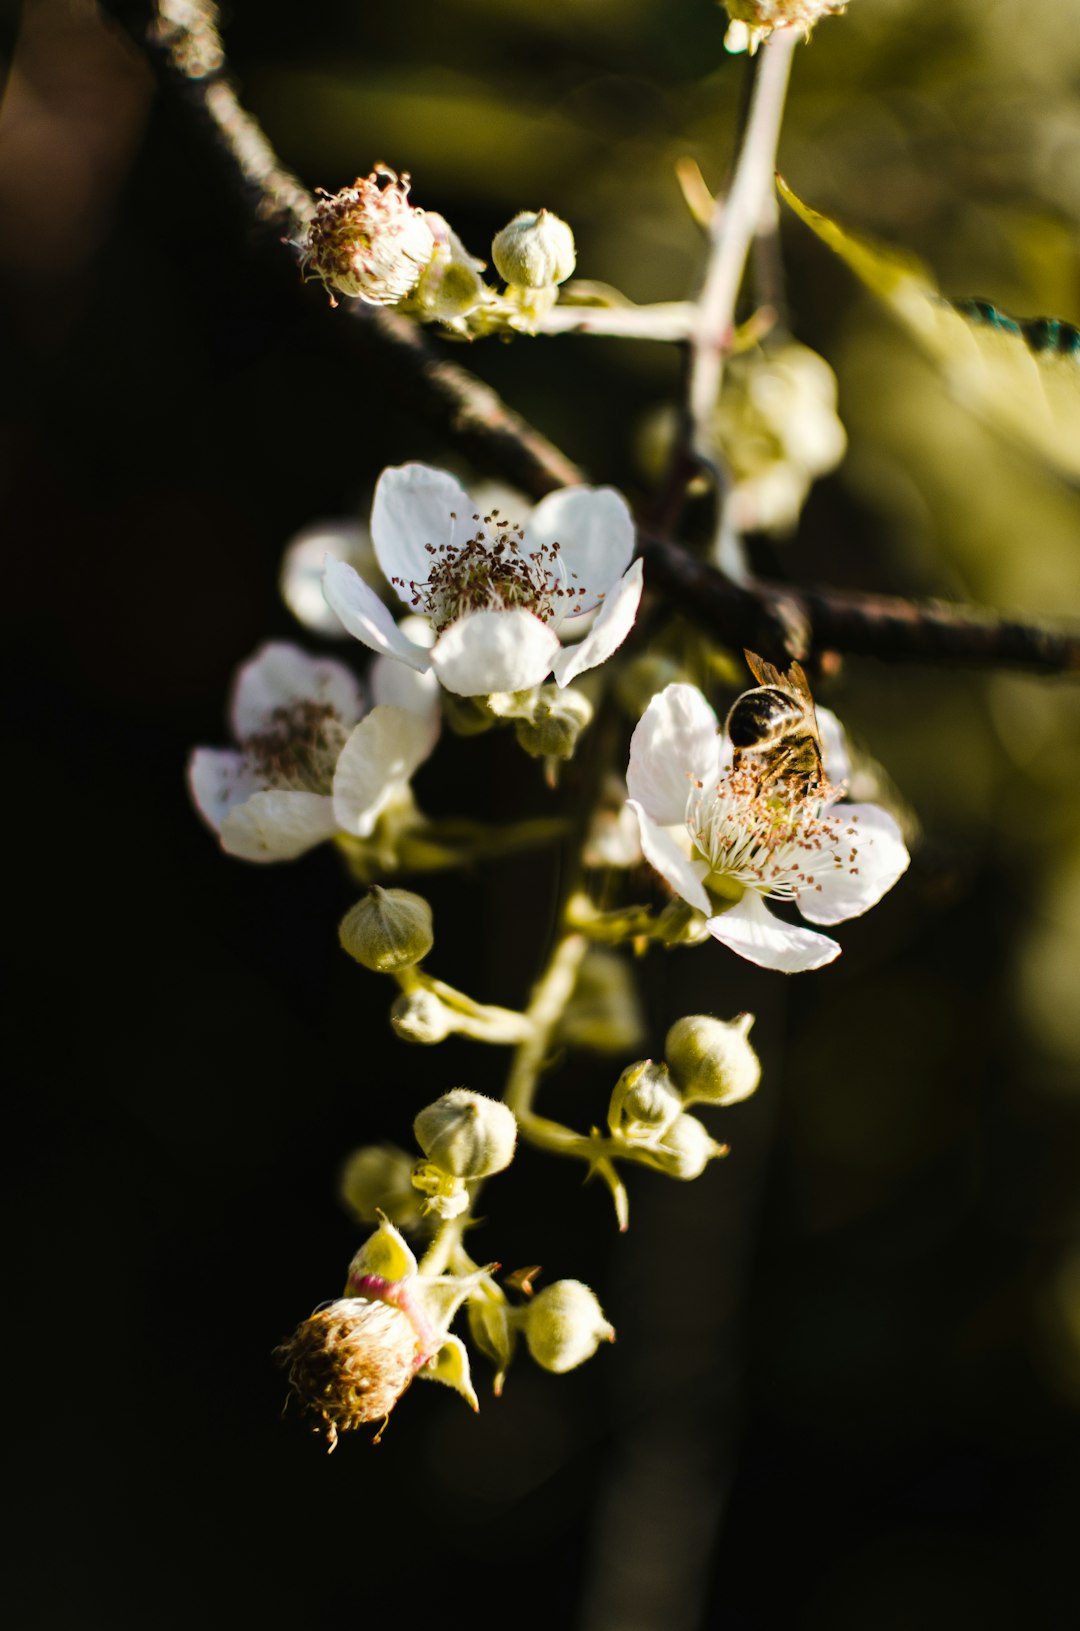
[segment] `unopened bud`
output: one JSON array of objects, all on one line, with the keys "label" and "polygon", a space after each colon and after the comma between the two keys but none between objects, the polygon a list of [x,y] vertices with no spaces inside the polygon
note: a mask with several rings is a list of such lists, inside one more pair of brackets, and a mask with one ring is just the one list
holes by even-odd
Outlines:
[{"label": "unopened bud", "polygon": [[683,1105],[679,1094],[671,1083],[666,1065],[644,1059],[623,1071],[613,1091],[610,1103],[608,1120],[612,1135],[622,1134],[631,1138],[662,1133],[682,1113]]},{"label": "unopened bud", "polygon": [[423,213],[408,202],[409,180],[380,165],[366,178],[358,178],[352,187],[318,200],[304,251],[304,271],[321,279],[333,297],[337,293],[377,305],[395,305],[414,289],[435,250],[435,241]]},{"label": "unopened bud", "polygon": [[366,968],[382,973],[392,973],[415,964],[425,957],[433,945],[432,909],[424,898],[409,891],[372,886],[368,894],[351,908],[339,925],[339,939],[344,950]]},{"label": "unopened bud", "polygon": [[421,1212],[420,1200],[412,1184],[413,1161],[405,1152],[390,1144],[358,1148],[347,1160],[340,1179],[340,1197],[347,1209],[362,1222],[375,1223],[381,1213],[399,1228],[418,1222]]},{"label": "unopened bud", "polygon": [[537,688],[530,717],[516,719],[515,732],[518,742],[531,757],[567,760],[572,756],[579,736],[592,720],[594,709],[586,696],[569,688],[562,689],[555,685],[543,685]]},{"label": "unopened bud", "polygon": [[423,1045],[433,1045],[442,1041],[455,1030],[453,1012],[433,993],[423,988],[397,996],[390,1009],[390,1022],[394,1031],[402,1040]]},{"label": "unopened bud", "polygon": [[713,1158],[727,1153],[727,1147],[716,1142],[697,1118],[683,1113],[668,1127],[659,1143],[649,1147],[649,1162],[671,1177],[686,1181],[698,1177]]},{"label": "unopened bud", "polygon": [[749,1097],[759,1085],[761,1073],[760,1061],[747,1038],[755,1016],[744,1013],[729,1023],[704,1015],[685,1016],[672,1026],[665,1041],[665,1057],[685,1104],[700,1103],[731,1105]]},{"label": "unopened bud", "polygon": [[414,1121],[414,1133],[420,1147],[433,1163],[443,1171],[461,1178],[481,1178],[499,1172],[508,1166],[513,1156],[517,1133],[517,1124],[513,1113],[505,1104],[463,1088],[455,1088],[421,1111]]},{"label": "unopened bud", "polygon": [[537,1294],[525,1311],[524,1326],[526,1340],[533,1359],[544,1369],[560,1374],[575,1368],[593,1355],[602,1341],[614,1341],[615,1331],[605,1318],[598,1300],[589,1287],[575,1280],[556,1281]]},{"label": "unopened bud", "polygon": [[576,264],[573,233],[567,224],[547,209],[538,212],[522,211],[495,236],[492,246],[492,258],[499,274],[507,284],[521,288],[544,289],[560,284],[572,275]]}]

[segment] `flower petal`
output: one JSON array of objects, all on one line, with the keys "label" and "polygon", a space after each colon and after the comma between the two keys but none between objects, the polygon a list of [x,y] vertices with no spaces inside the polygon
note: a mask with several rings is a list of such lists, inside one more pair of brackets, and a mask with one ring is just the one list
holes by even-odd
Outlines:
[{"label": "flower petal", "polygon": [[708,869],[705,861],[691,859],[690,841],[684,825],[673,829],[665,827],[652,820],[639,803],[632,799],[627,802],[638,818],[643,853],[651,865],[688,904],[707,914],[711,909],[711,903],[701,881]]},{"label": "flower petal", "polygon": [[478,696],[496,692],[525,690],[542,683],[550,672],[561,647],[553,629],[523,607],[501,611],[480,611],[462,616],[442,633],[431,652],[431,662],[443,686],[457,695]]},{"label": "flower petal", "polygon": [[623,496],[611,488],[571,487],[549,494],[532,511],[525,525],[525,550],[532,551],[543,545],[559,544],[559,555],[571,588],[587,590],[576,602],[582,611],[592,608],[625,573],[633,553],[635,537],[634,520]]},{"label": "flower petal", "polygon": [[787,973],[807,971],[818,968],[834,960],[840,953],[841,947],[828,937],[789,925],[772,914],[759,894],[753,890],[747,890],[743,897],[727,911],[708,920],[705,926],[712,936],[747,960],[759,966]]},{"label": "flower petal", "polygon": [[378,569],[368,529],[350,520],[325,520],[306,527],[291,540],[283,555],[279,575],[279,590],[286,605],[295,618],[307,628],[321,635],[341,638],[343,631],[340,621],[329,607],[323,595],[322,582],[324,562],[327,555],[346,562],[371,581],[377,581]]},{"label": "flower petal", "polygon": [[716,716],[700,691],[688,684],[671,684],[652,699],[633,733],[627,777],[628,792],[660,826],[673,826],[684,821],[692,779],[710,783],[717,778],[720,743]]},{"label": "flower petal", "polygon": [[428,546],[461,545],[476,529],[472,518],[477,508],[465,490],[449,473],[418,463],[385,469],[376,484],[371,519],[371,530],[376,556],[384,574],[402,601],[411,606],[414,600],[413,582],[423,583],[429,578],[432,561]]},{"label": "flower petal", "polygon": [[310,657],[300,649],[287,643],[270,643],[261,647],[237,673],[229,706],[230,723],[237,740],[242,743],[269,730],[280,712],[308,702],[329,705],[345,724],[350,725],[359,718],[363,710],[361,690],[355,676],[344,665],[332,659]]},{"label": "flower petal", "polygon": [[188,761],[187,776],[189,791],[198,811],[210,827],[219,832],[223,820],[231,808],[245,801],[261,785],[250,769],[244,755],[238,751],[197,748]]},{"label": "flower petal", "polygon": [[579,674],[604,662],[621,644],[633,627],[642,591],[642,564],[640,560],[633,564],[611,593],[605,599],[591,630],[579,644],[564,650],[556,657],[553,667],[556,682],[564,687]]},{"label": "flower petal", "polygon": [[348,564],[328,558],[324,568],[323,591],[328,604],[337,615],[348,632],[376,653],[398,659],[419,672],[423,672],[431,666],[427,653],[401,633],[391,613],[371,587]]},{"label": "flower petal", "polygon": [[821,742],[823,767],[828,780],[835,786],[839,787],[849,779],[851,768],[845,732],[837,716],[829,709],[818,706],[815,711]]},{"label": "flower petal", "polygon": [[228,853],[239,858],[260,862],[268,862],[293,859],[333,835],[338,828],[330,796],[303,791],[283,790],[263,790],[255,793],[243,803],[230,809],[222,823],[220,833],[222,847]]},{"label": "flower petal", "polygon": [[[431,734],[430,748],[433,748],[439,734],[441,723],[440,689],[437,677],[431,668],[421,673],[391,658],[377,656],[370,669],[369,683],[373,704],[402,708],[427,720]],[[430,621],[412,615],[401,620],[398,630],[422,649],[429,650],[437,637]]]},{"label": "flower petal", "polygon": [[897,881],[909,865],[910,857],[895,819],[879,806],[868,804],[839,805],[833,807],[829,820],[842,828],[842,865],[836,866],[831,849],[828,857],[829,871],[815,859],[815,883],[820,886],[799,896],[797,904],[802,915],[812,923],[831,924],[860,915],[876,903]]},{"label": "flower petal", "polygon": [[430,753],[438,730],[433,733],[430,718],[393,706],[380,705],[354,728],[339,756],[333,780],[333,807],[339,828],[357,837],[369,837],[383,808]]}]

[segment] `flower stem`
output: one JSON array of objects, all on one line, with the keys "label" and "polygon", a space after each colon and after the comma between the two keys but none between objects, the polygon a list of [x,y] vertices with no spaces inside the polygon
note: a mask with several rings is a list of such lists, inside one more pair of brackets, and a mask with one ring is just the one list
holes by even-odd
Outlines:
[{"label": "flower stem", "polygon": [[724,358],[733,336],[736,303],[749,252],[762,219],[764,203],[772,181],[792,57],[798,36],[796,29],[783,29],[771,36],[760,52],[747,124],[729,192],[716,203],[710,228],[710,253],[698,306],[698,317],[692,345],[688,406],[694,452],[710,458],[708,428],[722,378]]},{"label": "flower stem", "polygon": [[530,1117],[532,1101],[552,1034],[572,993],[588,943],[582,934],[570,933],[557,942],[547,967],[534,987],[525,1016],[531,1023],[531,1034],[522,1041],[514,1056],[503,1097],[525,1132],[523,1118]]}]

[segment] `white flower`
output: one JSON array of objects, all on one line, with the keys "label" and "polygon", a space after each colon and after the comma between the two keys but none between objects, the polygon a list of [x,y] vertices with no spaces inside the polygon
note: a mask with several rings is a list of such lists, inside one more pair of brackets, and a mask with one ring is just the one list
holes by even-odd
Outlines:
[{"label": "white flower", "polygon": [[[542,499],[519,528],[492,510],[485,515],[451,475],[418,463],[385,470],[376,487],[371,522],[373,543],[381,569],[407,607],[430,620],[435,640],[429,651],[408,637],[373,591],[347,563],[328,559],[324,576],[324,595],[348,631],[370,648],[420,672],[433,670],[446,690],[466,697],[529,690],[553,674],[560,687],[607,659],[624,640],[634,622],[642,587],[641,562],[630,564],[634,543],[633,521],[624,499],[611,488],[567,488]],[[586,637],[567,649],[559,639],[576,617],[603,603]]]},{"label": "white flower", "polygon": [[433,749],[439,730],[437,689],[432,681],[389,664],[374,664],[371,688],[376,705],[368,713],[355,676],[337,661],[312,658],[288,643],[266,644],[238,671],[228,711],[237,749],[196,748],[188,764],[188,787],[201,816],[219,835],[224,851],[244,859],[264,862],[291,859],[339,833],[368,838],[385,807],[404,795],[408,779]]},{"label": "white flower", "polygon": [[[861,914],[877,902],[907,868],[909,857],[895,819],[875,805],[841,803],[847,764],[840,724],[827,709],[816,710],[828,782],[806,793],[781,784],[762,790],[752,770],[732,770],[732,750],[704,696],[693,686],[675,683],[654,697],[633,734],[627,780],[630,804],[637,814],[645,857],[685,901],[708,916],[706,927],[712,936],[758,965],[791,973],[821,967],[839,955],[840,946],[827,936],[783,922],[765,905],[768,899],[793,901],[807,921],[827,926]],[[733,903],[717,912],[710,892]]]}]

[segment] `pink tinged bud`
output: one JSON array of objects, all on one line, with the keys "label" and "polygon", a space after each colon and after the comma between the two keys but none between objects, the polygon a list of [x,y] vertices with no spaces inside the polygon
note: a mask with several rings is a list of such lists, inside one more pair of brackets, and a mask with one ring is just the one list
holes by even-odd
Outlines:
[{"label": "pink tinged bud", "polygon": [[304,255],[305,272],[322,280],[336,305],[335,293],[377,305],[396,305],[415,288],[435,249],[435,241],[423,213],[408,202],[409,180],[380,165],[366,179],[359,177],[353,186],[320,198],[308,232]]}]

